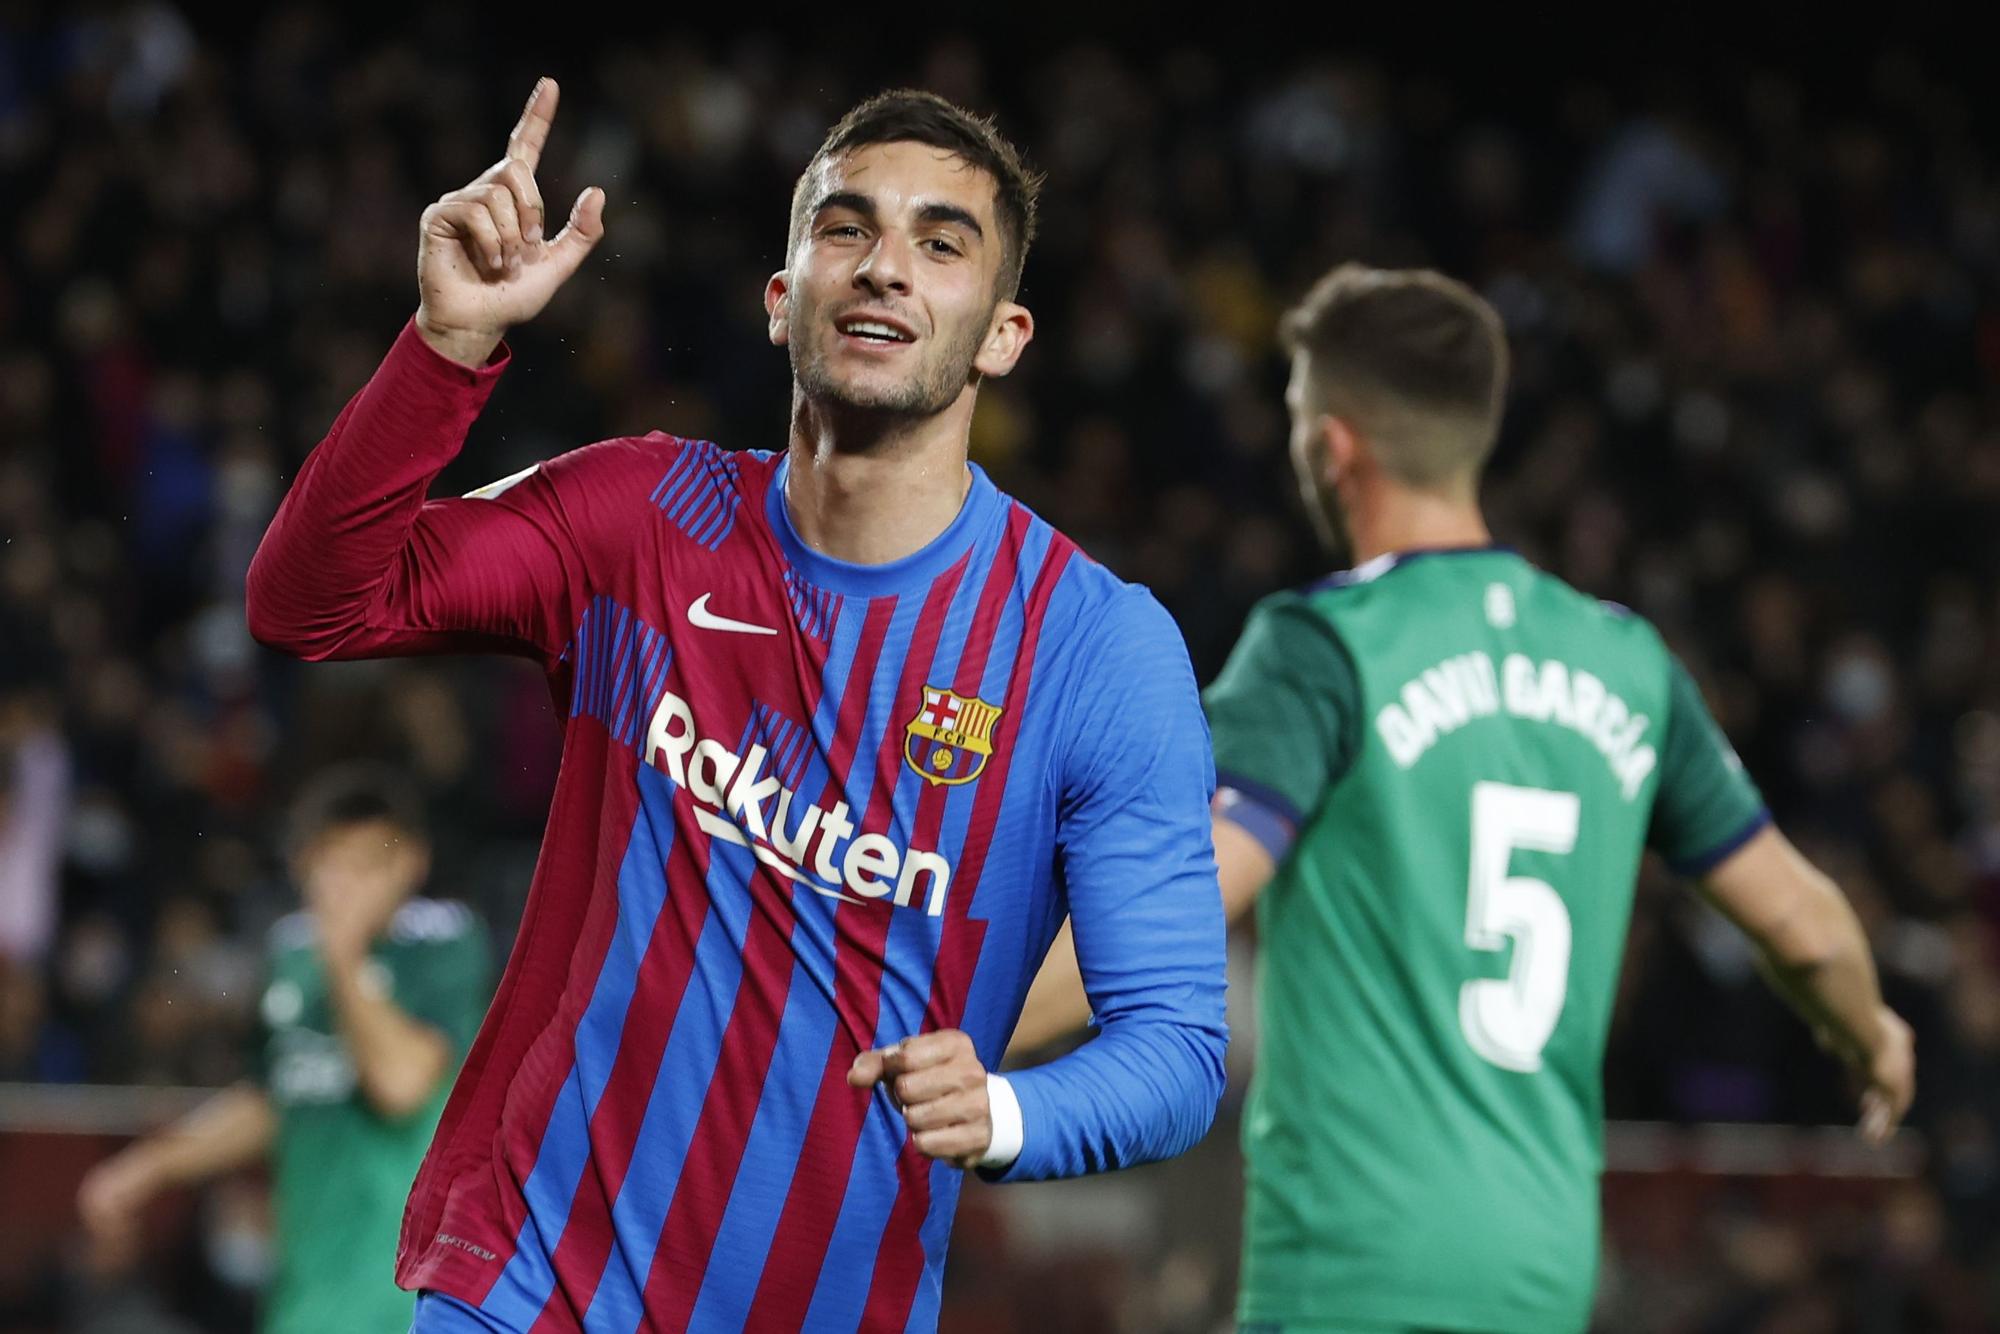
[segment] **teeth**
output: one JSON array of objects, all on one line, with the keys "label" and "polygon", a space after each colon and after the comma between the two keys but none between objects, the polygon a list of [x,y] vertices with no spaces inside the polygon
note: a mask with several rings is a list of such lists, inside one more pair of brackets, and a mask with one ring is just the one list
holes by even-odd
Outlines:
[{"label": "teeth", "polygon": [[851,334],[888,338],[898,341],[904,341],[904,335],[889,326],[880,323],[867,321],[857,321],[846,324],[845,331]]}]

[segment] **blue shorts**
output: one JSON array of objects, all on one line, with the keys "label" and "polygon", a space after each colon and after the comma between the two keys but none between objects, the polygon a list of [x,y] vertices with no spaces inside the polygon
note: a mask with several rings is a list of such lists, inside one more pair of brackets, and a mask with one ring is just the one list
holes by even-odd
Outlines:
[{"label": "blue shorts", "polygon": [[425,1290],[420,1293],[416,1303],[410,1334],[520,1334],[511,1327],[499,1322],[486,1313],[455,1297],[435,1291]]}]

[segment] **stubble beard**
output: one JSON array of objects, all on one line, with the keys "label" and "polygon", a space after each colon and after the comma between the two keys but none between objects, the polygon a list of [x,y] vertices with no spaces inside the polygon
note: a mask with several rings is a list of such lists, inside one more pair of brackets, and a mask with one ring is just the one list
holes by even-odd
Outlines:
[{"label": "stubble beard", "polygon": [[1317,503],[1314,507],[1315,524],[1324,547],[1337,564],[1344,566],[1352,564],[1353,548],[1350,529],[1342,503],[1336,488],[1322,482],[1315,485]]},{"label": "stubble beard", "polygon": [[1344,565],[1351,562],[1352,548],[1351,533],[1338,487],[1326,479],[1321,458],[1310,457],[1302,464],[1294,453],[1295,472],[1300,474],[1302,501],[1324,550],[1335,562]]},{"label": "stubble beard", "polygon": [[788,346],[795,384],[801,396],[817,407],[839,414],[881,419],[917,420],[938,415],[951,406],[974,377],[974,365],[991,317],[967,324],[954,340],[900,381],[885,386],[858,388],[841,382],[830,369],[830,340],[841,336],[828,325],[823,326],[810,311],[804,327],[815,330],[815,337],[791,340]]}]

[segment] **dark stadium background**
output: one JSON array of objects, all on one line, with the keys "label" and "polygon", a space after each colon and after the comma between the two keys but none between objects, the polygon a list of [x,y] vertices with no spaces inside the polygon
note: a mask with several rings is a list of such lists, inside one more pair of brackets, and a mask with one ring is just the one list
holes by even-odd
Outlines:
[{"label": "dark stadium background", "polygon": [[[1517,378],[1487,498],[1498,535],[1572,582],[1651,616],[1693,668],[1784,826],[1855,898],[1920,1051],[1914,1130],[1880,1155],[1822,1129],[1849,1116],[1838,1075],[1758,983],[1743,945],[1654,868],[1643,881],[1606,1083],[1613,1126],[1600,1328],[1619,1331],[1966,1331],[2000,1327],[2000,670],[2000,179],[1991,150],[1997,110],[1976,42],[1912,10],[1845,27],[1800,6],[1727,21],[1663,11],[1580,30],[1549,18],[1380,15],[1361,25],[1095,17],[1082,32],[1021,9],[980,16],[867,9],[752,33],[439,4],[358,20],[327,3],[232,11],[0,2],[0,1081],[0,1330],[247,1329],[266,1218],[255,1178],[161,1204],[138,1267],[107,1266],[81,1243],[69,1197],[79,1173],[123,1138],[244,1070],[263,929],[295,901],[275,862],[276,817],[303,774],[340,757],[390,758],[422,780],[439,833],[437,888],[475,904],[505,946],[528,878],[558,750],[542,683],[520,663],[434,660],[302,668],[255,647],[242,627],[241,573],[287,478],[411,313],[417,214],[490,163],[536,74],[558,75],[565,99],[540,177],[553,202],[606,185],[608,239],[567,293],[513,339],[518,361],[440,489],[456,493],[592,438],[658,428],[741,446],[781,443],[789,373],[763,335],[760,284],[780,263],[789,184],[832,118],[875,88],[912,81],[993,112],[1050,175],[1024,295],[1040,331],[1018,374],[983,389],[973,453],[1000,482],[1172,609],[1206,680],[1256,597],[1321,569],[1285,472],[1275,315],[1329,263],[1435,264],[1478,285],[1508,320]],[[1236,1235],[1235,1112],[1256,1046],[1243,966],[1235,974],[1233,1086],[1215,1134],[1185,1161],[1082,1184],[967,1191],[948,1279],[948,1332],[1224,1329]]]}]

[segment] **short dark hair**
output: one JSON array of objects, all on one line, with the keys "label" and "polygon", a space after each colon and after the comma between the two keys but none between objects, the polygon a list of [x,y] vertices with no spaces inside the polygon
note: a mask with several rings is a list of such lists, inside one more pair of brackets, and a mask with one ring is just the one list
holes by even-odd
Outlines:
[{"label": "short dark hair", "polygon": [[349,826],[380,821],[391,825],[411,842],[422,843],[428,839],[422,799],[414,784],[399,771],[384,763],[362,761],[345,763],[322,770],[304,785],[292,804],[285,831],[286,854],[297,856],[326,833]]},{"label": "short dark hair", "polygon": [[808,184],[823,163],[851,149],[877,144],[913,141],[947,151],[986,173],[996,182],[996,205],[1003,237],[998,289],[1001,299],[1012,299],[1018,291],[1027,253],[1036,233],[1038,202],[1043,176],[1028,165],[1019,149],[1000,133],[993,118],[976,115],[935,94],[917,89],[896,89],[877,94],[853,108],[835,124],[795,184],[788,235],[788,248],[798,240],[806,218]]},{"label": "short dark hair", "polygon": [[1432,270],[1384,270],[1348,262],[1327,273],[1282,320],[1279,332],[1288,352],[1307,354],[1313,406],[1351,421],[1372,439],[1386,468],[1413,485],[1436,485],[1480,470],[1496,441],[1505,396],[1509,357],[1504,325],[1492,306],[1466,285]]}]

